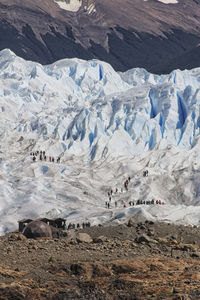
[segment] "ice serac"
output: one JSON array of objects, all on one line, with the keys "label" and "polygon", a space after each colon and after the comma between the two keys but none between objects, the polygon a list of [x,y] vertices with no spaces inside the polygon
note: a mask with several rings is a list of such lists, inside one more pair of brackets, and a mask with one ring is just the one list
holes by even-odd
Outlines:
[{"label": "ice serac", "polygon": [[[187,222],[198,224],[199,211],[195,212],[195,220],[191,221],[184,209],[183,205],[190,205],[193,213],[200,200],[198,184],[199,180],[200,109],[200,68],[186,71],[176,70],[169,74],[160,76],[148,73],[145,69],[132,69],[124,73],[117,72],[107,63],[97,60],[86,61],[75,58],[62,60],[50,65],[41,65],[18,57],[8,49],[0,52],[0,172],[0,234],[16,228],[16,220],[24,217],[35,218],[42,215],[61,215],[73,221],[90,217],[94,224],[113,219],[115,214],[102,208],[107,191],[111,186],[120,187],[125,177],[132,174],[132,190],[126,195],[117,195],[119,202],[125,199],[144,200],[151,198],[163,199],[168,205],[177,204],[177,208],[167,207],[164,216],[158,208],[143,208],[140,212],[158,219],[172,220],[170,216],[173,210],[177,211],[177,219],[183,213]],[[47,156],[61,157],[61,164],[52,164],[48,161],[33,163],[29,152],[38,150],[46,151]],[[124,212],[120,210],[115,212],[117,216],[122,215],[121,221],[133,214],[133,209]],[[140,176],[145,167],[149,167],[150,179],[141,179]],[[119,222],[119,218],[113,221]]]},{"label": "ice serac", "polygon": [[76,59],[65,59],[48,66],[43,66],[37,63],[27,62],[16,56],[9,50],[5,50],[0,53],[1,115],[1,131],[14,138],[20,135],[25,139],[32,138],[41,145],[47,144],[47,140],[51,137],[51,142],[49,146],[49,151],[57,151],[57,155],[64,154],[82,155],[88,160],[100,159],[106,155],[133,155],[139,152],[151,150],[155,148],[162,148],[172,145],[188,149],[194,146],[199,136],[199,103],[200,69],[195,69],[191,71],[181,71],[177,70],[168,75],[161,76],[150,74],[143,69],[133,69],[123,73],[116,73],[109,64],[97,60],[87,61]]}]

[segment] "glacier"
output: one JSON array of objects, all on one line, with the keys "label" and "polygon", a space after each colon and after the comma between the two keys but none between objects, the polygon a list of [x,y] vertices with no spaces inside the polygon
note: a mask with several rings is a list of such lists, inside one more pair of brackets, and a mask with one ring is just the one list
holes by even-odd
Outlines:
[{"label": "glacier", "polygon": [[[199,186],[200,172],[199,146],[200,142],[200,68],[182,71],[176,70],[168,75],[155,75],[138,68],[129,70],[125,73],[115,72],[109,64],[98,60],[85,61],[78,59],[64,59],[49,65],[43,66],[37,63],[20,59],[11,50],[6,49],[0,52],[0,181],[0,234],[17,229],[17,221],[25,217],[34,218],[45,216],[54,217],[61,216],[67,218],[67,223],[71,222],[80,223],[88,220],[94,225],[102,223],[116,224],[125,222],[132,216],[138,219],[146,218],[184,224],[200,225],[200,190]],[[47,160],[33,162],[29,152],[46,151],[47,157],[61,157],[61,163],[53,163]],[[142,200],[160,199],[165,202],[165,206],[153,205],[128,206],[129,201]],[[114,193],[110,209],[106,209],[104,202],[108,200],[107,191],[118,188],[122,192]],[[128,192],[122,191],[123,182],[129,175],[131,179]],[[150,176],[144,178],[142,174],[147,168]],[[114,206],[115,200],[119,205]],[[125,202],[127,207],[122,207]]]}]

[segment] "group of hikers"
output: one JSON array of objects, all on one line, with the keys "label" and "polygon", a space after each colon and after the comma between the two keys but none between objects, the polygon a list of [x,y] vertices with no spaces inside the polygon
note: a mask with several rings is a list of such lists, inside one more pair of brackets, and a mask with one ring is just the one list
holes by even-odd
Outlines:
[{"label": "group of hikers", "polygon": [[[52,156],[48,156],[47,158],[45,151],[38,151],[38,150],[34,152],[30,152],[30,154],[32,157],[33,162],[35,162],[38,156],[39,158],[39,160],[42,161],[44,160],[45,161],[49,160],[49,162],[54,162],[55,160],[56,159]],[[57,157],[56,160],[57,163],[60,163],[60,157]]]},{"label": "group of hikers", "polygon": [[67,224],[69,225],[65,227],[68,229],[78,229],[83,228],[83,229],[87,227],[91,227],[91,223],[89,221],[87,222],[83,222],[82,224],[76,223],[78,224],[71,223]]},{"label": "group of hikers", "polygon": [[[114,205],[115,209],[116,207],[117,209],[119,202],[125,209],[129,203],[129,206],[142,205],[152,205],[156,204],[161,205],[165,205],[165,202],[160,200],[156,200],[152,199],[153,200],[145,200],[147,201],[139,200],[135,201],[130,201],[127,203],[122,200],[120,200],[120,202],[115,200]],[[111,208],[111,204],[112,196],[113,196],[119,193],[123,193],[124,190],[127,191],[128,191],[128,186],[131,180],[130,175],[124,182],[123,187],[124,185],[124,189],[123,188],[119,189],[117,188],[113,190],[113,189],[107,192],[108,197],[108,201],[105,202],[105,205],[107,209]],[[148,175],[148,170],[144,170],[146,171],[143,171],[143,177],[147,177]]]}]

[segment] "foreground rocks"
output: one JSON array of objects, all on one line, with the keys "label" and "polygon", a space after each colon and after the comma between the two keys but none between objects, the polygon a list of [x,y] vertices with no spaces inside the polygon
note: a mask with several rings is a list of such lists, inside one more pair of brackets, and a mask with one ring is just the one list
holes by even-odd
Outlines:
[{"label": "foreground rocks", "polygon": [[20,234],[12,233],[0,238],[0,251],[1,255],[0,270],[0,299],[54,299],[127,299],[200,299],[200,240],[198,228],[179,226],[157,223],[132,223],[131,227],[124,225],[112,227],[93,227],[73,232],[60,239],[27,239]]}]

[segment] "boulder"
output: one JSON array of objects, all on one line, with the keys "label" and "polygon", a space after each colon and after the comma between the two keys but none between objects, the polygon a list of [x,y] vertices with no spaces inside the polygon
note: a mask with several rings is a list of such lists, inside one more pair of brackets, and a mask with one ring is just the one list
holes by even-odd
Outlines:
[{"label": "boulder", "polygon": [[129,227],[133,227],[135,225],[135,221],[134,218],[130,218],[127,225]]},{"label": "boulder", "polygon": [[94,243],[103,243],[107,241],[108,239],[104,236],[97,236],[99,237],[95,237],[93,240]]},{"label": "boulder", "polygon": [[16,240],[26,241],[27,240],[25,236],[23,234],[19,233],[13,233],[8,236],[8,241],[18,241]]},{"label": "boulder", "polygon": [[55,227],[50,225],[50,226],[52,233],[52,237],[55,238],[59,238],[61,234],[61,233],[59,229]]},{"label": "boulder", "polygon": [[91,237],[86,233],[78,233],[76,237],[77,242],[80,243],[91,243],[93,241]]},{"label": "boulder", "polygon": [[27,238],[44,238],[42,237],[48,238],[52,238],[52,231],[50,226],[44,222],[37,220],[31,222],[24,228],[23,233]]},{"label": "boulder", "polygon": [[142,234],[142,235],[136,238],[135,241],[138,243],[143,243],[141,242],[148,243],[158,243],[158,242],[151,238],[147,235],[146,234]]}]

